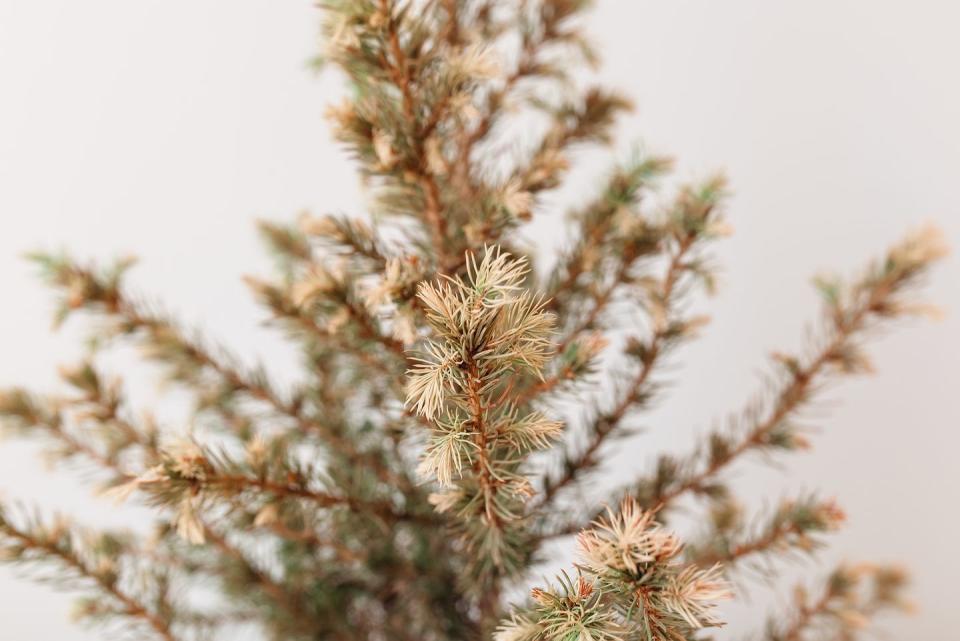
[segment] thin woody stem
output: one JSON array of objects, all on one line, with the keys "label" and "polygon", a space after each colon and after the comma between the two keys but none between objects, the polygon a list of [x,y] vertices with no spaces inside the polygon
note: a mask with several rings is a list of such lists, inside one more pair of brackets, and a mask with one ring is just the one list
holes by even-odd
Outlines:
[{"label": "thin woody stem", "polygon": [[785,632],[781,636],[782,641],[800,641],[804,632],[816,617],[826,612],[830,606],[831,594],[827,589],[818,601],[812,605],[808,606],[805,605],[801,607],[795,620]]},{"label": "thin woody stem", "polygon": [[686,492],[700,488],[710,479],[733,462],[744,453],[763,444],[766,436],[796,409],[807,401],[809,390],[813,388],[816,379],[832,360],[836,352],[856,330],[860,328],[868,310],[866,306],[857,311],[849,321],[837,327],[837,335],[817,355],[809,365],[798,370],[793,376],[789,385],[778,394],[777,401],[769,416],[755,425],[741,441],[725,456],[709,464],[704,470],[688,478],[659,497],[659,502],[665,506],[671,503]]},{"label": "thin woody stem", "polygon": [[17,540],[27,548],[34,549],[50,556],[56,557],[83,576],[95,582],[99,588],[111,596],[123,606],[123,615],[142,620],[151,627],[158,636],[166,641],[178,641],[171,629],[170,624],[151,611],[143,604],[122,590],[113,582],[93,571],[79,558],[51,543],[38,540],[26,532],[20,530],[7,522],[3,522],[0,527],[8,536]]},{"label": "thin woody stem", "polygon": [[633,261],[624,259],[613,278],[612,282],[595,297],[593,306],[587,315],[577,326],[558,342],[556,349],[557,353],[563,353],[569,345],[585,331],[593,327],[599,317],[613,299],[614,295],[619,287],[622,286],[633,265]]},{"label": "thin woody stem", "polygon": [[330,507],[343,506],[357,512],[369,512],[391,520],[401,520],[422,521],[428,523],[435,523],[436,519],[430,515],[422,515],[406,512],[398,512],[386,502],[364,501],[352,497],[340,496],[307,488],[297,484],[282,483],[261,478],[255,478],[238,475],[214,475],[207,479],[196,482],[199,488],[219,488],[237,491],[252,489],[270,493],[281,498],[301,498],[309,500],[321,507]]},{"label": "thin woody stem", "polygon": [[[488,434],[485,417],[487,409],[482,399],[480,389],[482,385],[478,365],[471,360],[467,365],[467,395],[473,427],[476,432],[475,441],[478,452],[473,468],[483,492],[485,514],[488,527],[497,530],[502,530],[504,525],[496,510],[494,499],[499,483],[492,473],[491,460],[491,452],[492,440]],[[500,590],[499,581],[494,580],[488,588],[480,603],[484,621],[495,621],[499,610]]]},{"label": "thin woody stem", "polygon": [[520,406],[530,403],[542,396],[550,393],[574,377],[574,368],[568,365],[562,368],[557,372],[538,383],[529,387],[521,392],[516,398],[515,403]]},{"label": "thin woody stem", "polygon": [[[587,446],[566,469],[563,475],[555,481],[546,483],[541,501],[534,507],[540,509],[550,504],[558,493],[565,487],[574,482],[584,468],[592,464],[595,455],[605,441],[621,422],[634,404],[638,395],[647,383],[658,361],[666,335],[664,328],[658,327],[649,341],[649,348],[639,371],[616,406],[597,421]],[[672,257],[661,285],[660,297],[664,304],[668,305],[673,296],[675,288],[683,271],[683,260],[694,244],[696,237],[690,236],[683,239]]]},{"label": "thin woody stem", "polygon": [[721,563],[728,567],[745,557],[771,549],[792,535],[801,535],[804,531],[795,523],[789,522],[772,529],[758,538],[740,543],[727,552],[723,553],[715,552],[709,552],[695,556],[691,562],[702,567],[708,567],[717,563]]},{"label": "thin woody stem", "polygon": [[282,586],[277,583],[265,573],[258,569],[253,564],[239,549],[232,545],[218,532],[203,521],[202,525],[205,538],[229,558],[241,563],[245,568],[252,575],[263,590],[272,600],[286,609],[294,616],[301,616],[305,613],[299,603],[299,599],[291,599],[291,594]]},{"label": "thin woody stem", "polygon": [[400,42],[399,33],[394,19],[391,0],[380,0],[381,11],[387,16],[387,43],[393,62],[384,56],[381,62],[387,70],[401,94],[402,108],[416,153],[418,167],[416,168],[417,176],[425,201],[424,217],[428,225],[437,262],[442,267],[449,263],[447,241],[447,222],[444,218],[439,186],[427,165],[423,148],[424,138],[421,134],[416,108],[416,101],[412,87],[412,80],[409,74],[409,64]]},{"label": "thin woody stem", "polygon": [[305,415],[297,404],[281,399],[272,389],[246,377],[239,371],[223,362],[198,344],[186,338],[169,323],[162,319],[144,314],[131,301],[121,297],[108,307],[111,313],[121,316],[133,327],[146,329],[148,333],[153,332],[165,332],[174,337],[180,347],[192,359],[200,365],[210,368],[232,387],[248,394],[254,399],[264,402],[273,408],[276,412],[293,420],[301,431],[308,433],[318,433],[331,445],[348,457],[358,461],[361,456],[352,442],[342,437],[323,423]]},{"label": "thin woody stem", "polygon": [[477,474],[484,494],[484,509],[489,525],[497,530],[501,527],[500,520],[494,509],[493,500],[497,484],[491,474],[489,454],[489,441],[486,428],[485,415],[485,408],[479,392],[481,384],[478,367],[471,361],[468,365],[467,380],[467,395],[470,408],[473,427],[476,433],[475,442],[478,448],[478,454],[474,466],[474,470]]}]

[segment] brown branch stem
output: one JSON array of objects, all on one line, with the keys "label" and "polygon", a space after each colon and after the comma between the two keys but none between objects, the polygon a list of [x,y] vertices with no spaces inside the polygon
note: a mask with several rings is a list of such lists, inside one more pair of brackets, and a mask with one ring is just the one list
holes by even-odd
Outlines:
[{"label": "brown branch stem", "polygon": [[[559,491],[576,480],[581,471],[592,465],[594,456],[609,436],[623,420],[636,401],[641,391],[648,382],[661,353],[666,334],[665,328],[658,325],[649,341],[647,352],[639,371],[615,407],[596,421],[586,448],[569,464],[561,477],[555,481],[546,483],[541,501],[533,507],[540,509],[551,503]],[[694,244],[695,237],[689,235],[679,245],[671,260],[663,279],[659,295],[664,305],[668,305],[673,296],[676,285],[683,271],[683,260]]]},{"label": "brown branch stem", "polygon": [[148,625],[165,641],[177,641],[170,628],[169,624],[133,597],[118,588],[115,582],[109,580],[90,569],[81,559],[67,551],[61,549],[53,543],[38,540],[4,521],[0,526],[9,536],[21,542],[25,547],[37,550],[57,558],[80,574],[96,583],[98,587],[111,596],[123,606],[123,615],[143,620]]}]

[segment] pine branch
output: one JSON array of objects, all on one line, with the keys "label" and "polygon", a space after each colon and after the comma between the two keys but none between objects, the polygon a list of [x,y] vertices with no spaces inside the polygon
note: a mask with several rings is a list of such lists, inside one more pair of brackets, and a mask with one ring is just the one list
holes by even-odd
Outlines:
[{"label": "pine branch", "polygon": [[54,560],[89,583],[120,606],[120,611],[110,611],[111,615],[124,617],[143,623],[153,630],[156,635],[166,641],[177,641],[169,621],[150,609],[133,595],[121,588],[113,564],[109,562],[101,563],[100,567],[93,567],[81,557],[76,547],[75,536],[64,522],[59,523],[47,528],[36,527],[31,529],[17,527],[0,511],[0,537],[6,540],[2,549],[4,561],[26,563],[47,559]]},{"label": "pine branch", "polygon": [[61,377],[80,393],[80,397],[43,397],[19,388],[0,391],[0,420],[4,426],[23,436],[43,435],[57,445],[46,452],[57,459],[83,458],[112,474],[111,483],[128,481],[135,476],[125,464],[131,462],[124,455],[135,449],[139,450],[142,461],[153,462],[157,455],[155,435],[134,425],[119,415],[121,400],[118,382],[106,383],[91,363],[85,362],[76,367],[61,369]]},{"label": "pine branch", "polygon": [[[749,423],[731,432],[715,432],[703,440],[708,444],[705,454],[701,449],[679,460],[661,456],[656,472],[624,490],[645,505],[664,509],[689,492],[721,497],[726,491],[717,478],[723,470],[749,452],[781,449],[792,450],[807,447],[807,441],[793,422],[794,417],[813,400],[814,396],[832,376],[847,376],[871,371],[869,360],[859,347],[857,339],[882,324],[908,316],[929,313],[930,307],[904,298],[936,261],[945,256],[945,249],[937,231],[926,228],[909,236],[890,250],[882,260],[870,266],[862,277],[845,287],[836,280],[818,282],[825,299],[825,334],[820,340],[820,346],[803,360],[779,354],[776,358],[782,369],[783,382],[768,407],[752,407],[743,413]],[[569,535],[583,528],[582,524],[573,522],[546,534],[544,538]]]},{"label": "pine branch", "polygon": [[[481,190],[476,181],[477,175],[483,173],[474,158],[474,150],[490,133],[496,124],[504,118],[508,111],[510,97],[523,81],[555,79],[561,84],[567,76],[560,66],[552,66],[542,58],[555,46],[568,42],[578,41],[584,51],[588,48],[574,27],[569,26],[570,19],[585,7],[567,7],[555,12],[555,3],[545,3],[531,21],[527,14],[528,2],[512,8],[516,15],[515,21],[522,26],[520,30],[521,46],[514,69],[501,80],[500,86],[489,90],[483,103],[479,108],[480,118],[473,128],[463,128],[458,135],[459,148],[453,168],[453,180],[459,187],[461,196],[468,199],[475,199]],[[497,237],[484,238],[484,242],[495,242]]]},{"label": "pine branch", "polygon": [[[639,400],[646,402],[650,396],[644,392],[661,352],[664,343],[668,336],[667,327],[655,330],[651,338],[640,369],[625,391],[616,405],[607,413],[598,418],[589,429],[588,444],[575,456],[565,461],[563,474],[557,479],[548,479],[544,486],[542,502],[536,507],[541,508],[548,506],[559,492],[574,481],[583,473],[597,465],[595,457],[600,448]],[[663,281],[664,300],[670,300],[677,276],[678,266],[690,245],[681,246],[673,260]]]},{"label": "pine branch", "polygon": [[795,610],[790,618],[780,617],[769,622],[765,638],[769,641],[802,641],[813,638],[855,639],[870,622],[870,618],[888,610],[909,610],[911,606],[901,595],[908,578],[899,568],[867,565],[853,566],[840,566],[829,577],[820,596],[811,601],[805,589],[798,587],[795,596]]},{"label": "pine branch", "polygon": [[578,568],[576,582],[564,573],[558,579],[559,587],[535,588],[531,593],[535,603],[517,612],[497,629],[496,641],[583,638],[610,640],[633,638],[649,641],[690,638],[702,628],[722,625],[712,612],[716,601],[732,597],[729,586],[720,576],[719,565],[704,571],[694,565],[684,565],[675,559],[683,546],[674,535],[664,532],[654,521],[654,513],[641,510],[635,502],[628,498],[616,512],[608,509],[608,516],[600,519],[578,535],[578,546],[583,562]]},{"label": "pine branch", "polygon": [[712,436],[708,463],[703,469],[680,479],[669,489],[657,497],[658,504],[667,505],[686,492],[704,490],[716,475],[744,454],[752,450],[776,447],[790,448],[804,445],[789,423],[790,418],[812,401],[814,395],[829,374],[848,375],[872,371],[869,362],[855,344],[856,337],[873,328],[875,322],[885,322],[926,309],[898,299],[898,294],[909,287],[945,254],[939,239],[926,232],[910,237],[890,251],[881,263],[871,268],[863,279],[853,285],[848,295],[849,301],[840,301],[839,285],[832,283],[823,285],[827,306],[826,313],[829,330],[822,345],[805,362],[789,357],[778,357],[787,372],[787,383],[777,392],[771,407],[748,427],[743,435],[730,440],[719,434]]},{"label": "pine branch", "polygon": [[[446,491],[430,498],[439,511],[455,514],[473,549],[484,552],[472,563],[481,575],[485,594],[496,594],[498,579],[520,570],[522,504],[530,494],[529,481],[518,470],[521,460],[532,450],[541,449],[558,436],[562,425],[537,413],[521,415],[514,409],[511,386],[502,384],[512,372],[540,372],[548,355],[552,317],[543,311],[543,302],[522,290],[520,285],[527,270],[525,262],[488,248],[481,260],[470,258],[467,280],[449,278],[442,285],[422,284],[419,295],[434,335],[427,345],[429,356],[409,373],[408,405],[435,425],[420,470],[426,476],[435,478]],[[490,613],[496,609],[495,599],[487,599],[485,607]]]},{"label": "pine branch", "polygon": [[[691,189],[682,193],[674,220],[676,224],[666,229],[673,246],[668,252],[669,262],[661,279],[648,288],[647,304],[652,320],[652,335],[644,342],[635,341],[628,349],[640,362],[640,368],[611,410],[599,414],[587,429],[587,444],[578,454],[565,456],[562,475],[555,479],[547,479],[538,508],[548,507],[559,492],[597,465],[596,455],[606,441],[631,412],[650,403],[656,390],[651,376],[664,356],[679,343],[693,336],[703,321],[699,318],[687,319],[678,318],[676,309],[681,303],[681,281],[702,269],[689,255],[712,236],[712,232],[719,224],[716,208],[723,183],[718,180],[707,185],[695,197]],[[591,326],[610,299],[614,290],[627,280],[628,269],[618,273],[607,290],[597,298],[593,308],[585,320],[570,336],[575,336]],[[628,268],[632,262],[624,258],[623,267]],[[567,344],[561,341],[561,349]]]},{"label": "pine branch", "polygon": [[235,460],[225,453],[203,448],[195,443],[184,441],[161,451],[161,463],[112,491],[116,497],[122,499],[137,491],[144,492],[154,505],[175,508],[178,530],[184,538],[194,543],[203,543],[203,530],[200,518],[200,508],[205,500],[232,500],[249,493],[278,501],[304,499],[317,508],[344,508],[359,514],[367,514],[392,523],[406,520],[428,524],[436,523],[432,516],[397,510],[387,501],[366,499],[311,488],[310,480],[316,475],[313,471],[288,457],[283,449],[269,448],[256,442],[249,446],[246,460]]},{"label": "pine branch", "polygon": [[400,43],[399,26],[394,16],[394,0],[380,0],[380,10],[386,17],[385,32],[390,58],[383,56],[383,64],[402,96],[403,113],[407,122],[407,130],[415,142],[414,169],[417,181],[420,185],[426,204],[423,215],[428,227],[437,264],[443,266],[449,262],[447,250],[447,223],[442,214],[443,210],[439,187],[429,168],[423,153],[421,132],[417,114],[417,103],[412,90],[412,80],[409,72],[410,64]]},{"label": "pine branch", "polygon": [[234,359],[223,359],[215,355],[199,342],[186,336],[174,322],[149,310],[132,300],[122,291],[120,277],[127,265],[107,271],[111,276],[102,276],[93,269],[77,265],[66,257],[37,254],[33,259],[43,267],[45,277],[51,285],[66,290],[67,297],[59,317],[64,318],[72,311],[82,308],[105,316],[115,322],[113,332],[120,336],[134,336],[143,341],[150,357],[170,366],[172,377],[188,385],[198,382],[200,372],[207,371],[219,376],[232,392],[240,392],[266,404],[279,414],[293,420],[302,432],[319,434],[333,448],[353,457],[358,455],[352,444],[323,423],[306,415],[298,402],[284,400],[261,375],[249,375],[231,364]]},{"label": "pine branch", "polygon": [[[321,325],[305,306],[309,299],[303,293],[299,304],[294,299],[295,291],[288,291],[278,286],[253,278],[246,278],[247,283],[261,301],[280,319],[288,321],[296,328],[320,343],[346,347],[362,363],[393,379],[398,376],[395,363],[410,365],[403,343],[382,333],[373,318],[354,300],[345,286],[328,289],[322,293],[344,313],[326,326]],[[351,327],[362,341],[367,341],[385,350],[394,365],[382,358],[383,350],[377,355],[370,354],[361,345],[351,346],[344,340],[340,340],[341,325],[351,321]],[[309,296],[314,296],[322,292],[318,290]],[[398,389],[402,389],[402,381]]]},{"label": "pine branch", "polygon": [[266,573],[257,568],[240,549],[230,544],[225,537],[207,524],[202,524],[205,539],[222,552],[224,556],[239,564],[253,579],[255,583],[269,599],[289,615],[300,621],[305,621],[307,617],[301,602],[301,595],[291,594],[286,587],[276,582]]},{"label": "pine branch", "polygon": [[809,553],[821,545],[816,535],[837,530],[846,518],[843,512],[832,500],[821,501],[812,495],[794,500],[783,501],[768,519],[758,528],[751,529],[743,526],[740,520],[739,509],[728,502],[720,502],[713,511],[713,528],[704,538],[704,542],[689,546],[686,557],[693,563],[704,567],[720,562],[729,569],[749,559],[765,555],[772,558],[775,554],[782,557],[793,551]]},{"label": "pine branch", "polygon": [[[650,223],[640,211],[646,190],[650,188],[654,180],[669,168],[670,162],[662,158],[637,158],[611,174],[606,183],[601,196],[574,213],[578,225],[574,234],[575,244],[561,259],[548,286],[550,309],[563,318],[580,306],[590,310],[586,319],[560,342],[561,348],[576,338],[577,333],[588,329],[612,299],[615,292],[624,285],[636,262],[656,254],[660,247],[662,232],[656,225]],[[602,286],[604,272],[615,273],[614,277],[606,287]],[[608,263],[615,260],[613,267]]]}]

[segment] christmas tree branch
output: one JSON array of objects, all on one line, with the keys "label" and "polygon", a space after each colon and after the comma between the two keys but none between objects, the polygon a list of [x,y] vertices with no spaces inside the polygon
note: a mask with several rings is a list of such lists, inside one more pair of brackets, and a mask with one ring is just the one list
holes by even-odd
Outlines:
[{"label": "christmas tree branch", "polygon": [[608,516],[600,519],[578,536],[578,546],[583,563],[579,565],[576,581],[564,573],[558,579],[558,587],[534,588],[532,592],[533,604],[516,610],[511,619],[502,623],[495,637],[496,641],[587,638],[608,641],[625,638],[634,638],[649,641],[690,638],[702,628],[723,625],[712,613],[716,601],[732,597],[729,585],[722,579],[719,565],[704,570],[694,565],[685,565],[676,559],[683,546],[675,536],[663,531],[654,521],[654,514],[643,510],[629,498],[616,512],[608,509]]},{"label": "christmas tree branch", "polygon": [[283,585],[277,582],[266,573],[255,566],[240,549],[230,544],[226,538],[206,523],[202,523],[204,538],[227,558],[239,564],[264,594],[269,599],[289,615],[303,621],[306,614],[301,604],[301,596],[293,594]]},{"label": "christmas tree branch", "polygon": [[[744,414],[747,424],[730,432],[715,432],[705,439],[709,447],[679,460],[667,456],[661,457],[655,472],[626,490],[644,505],[666,508],[688,492],[720,496],[726,491],[717,478],[723,470],[748,452],[776,449],[793,450],[807,446],[807,440],[792,421],[795,416],[812,401],[814,394],[831,375],[850,375],[872,371],[870,363],[857,342],[858,338],[881,324],[913,315],[930,313],[930,307],[904,297],[946,252],[940,233],[931,228],[925,228],[908,236],[888,252],[882,260],[870,266],[860,278],[846,286],[835,279],[817,281],[825,300],[825,332],[814,351],[803,360],[779,354],[776,358],[782,369],[782,384],[767,407],[762,404],[751,406]],[[583,527],[574,521],[546,534],[545,538],[572,534]]]},{"label": "christmas tree branch", "polygon": [[871,618],[884,611],[897,610],[911,610],[911,605],[901,596],[908,578],[900,568],[865,565],[855,566],[842,565],[831,574],[819,597],[811,599],[806,590],[799,586],[795,593],[795,610],[789,618],[781,617],[769,623],[766,635],[767,641],[802,641],[813,638],[854,639],[869,623]]},{"label": "christmas tree branch", "polygon": [[203,528],[200,519],[200,508],[206,500],[231,499],[250,493],[259,497],[265,496],[273,500],[305,500],[319,508],[343,508],[392,522],[407,520],[428,523],[436,522],[432,515],[398,511],[388,502],[338,494],[310,487],[310,481],[315,475],[312,469],[289,458],[283,450],[255,441],[248,446],[245,460],[234,460],[224,452],[215,452],[190,441],[182,441],[162,451],[160,464],[111,491],[120,500],[136,491],[145,492],[153,504],[175,508],[178,530],[185,539],[195,543],[203,543]]},{"label": "christmas tree branch", "polygon": [[59,444],[59,448],[51,452],[59,458],[69,458],[73,456],[82,456],[102,466],[112,470],[123,478],[129,476],[117,467],[117,462],[113,456],[103,453],[90,443],[82,440],[68,429],[69,417],[64,410],[61,403],[48,399],[41,399],[19,388],[0,392],[0,418],[4,419],[3,427],[13,427],[18,433],[27,434],[40,430]]},{"label": "christmas tree branch", "polygon": [[[425,476],[435,478],[444,491],[430,497],[439,511],[454,513],[475,548],[485,550],[476,564],[495,592],[497,577],[515,573],[519,565],[519,521],[524,500],[529,496],[529,481],[518,471],[522,455],[547,446],[559,433],[561,425],[535,412],[521,415],[512,403],[511,386],[502,387],[505,377],[516,371],[540,372],[548,354],[552,317],[543,311],[543,303],[519,286],[527,270],[524,262],[492,248],[485,251],[482,259],[470,258],[467,279],[448,279],[447,283],[421,285],[420,297],[434,334],[426,347],[428,354],[409,374],[408,405],[435,425],[420,470]],[[488,599],[488,610],[496,606]]]},{"label": "christmas tree branch", "polygon": [[111,599],[119,606],[120,610],[106,610],[101,606],[94,612],[128,618],[142,623],[152,629],[158,637],[168,641],[176,641],[170,620],[151,609],[134,595],[121,587],[114,555],[107,549],[85,549],[82,545],[82,540],[89,537],[82,536],[64,521],[60,520],[50,526],[43,526],[38,523],[31,527],[21,527],[13,523],[4,512],[0,509],[0,558],[9,563],[34,563],[44,560],[51,560],[57,562],[70,572],[92,584],[101,593]]},{"label": "christmas tree branch", "polygon": [[[660,248],[661,230],[655,225],[649,223],[640,211],[645,193],[656,177],[664,173],[671,164],[665,159],[654,157],[636,159],[623,168],[617,170],[608,178],[601,196],[577,211],[574,216],[578,223],[574,236],[576,243],[561,259],[548,286],[549,308],[562,317],[580,307],[588,309],[587,320],[581,320],[578,327],[567,332],[560,342],[560,351],[575,338],[579,331],[587,330],[606,307],[616,290],[624,284],[636,261],[656,255]],[[605,286],[601,285],[605,273],[614,273],[615,277]]]},{"label": "christmas tree branch", "polygon": [[686,558],[700,566],[722,563],[726,568],[732,568],[743,561],[760,556],[785,555],[792,550],[808,553],[820,546],[817,535],[838,530],[845,518],[843,511],[831,500],[820,500],[811,495],[797,499],[783,501],[758,529],[745,527],[741,521],[738,507],[728,501],[719,503],[712,512],[713,529],[704,538],[704,543],[690,545],[687,550]]},{"label": "christmas tree branch", "polygon": [[120,278],[130,263],[122,263],[99,274],[94,268],[80,266],[66,257],[43,254],[37,254],[32,257],[41,267],[48,282],[63,291],[65,296],[57,319],[63,320],[72,310],[84,309],[101,314],[116,322],[112,330],[118,336],[136,335],[143,341],[150,357],[170,366],[172,378],[187,384],[198,382],[201,371],[210,371],[220,378],[232,392],[241,392],[272,407],[277,413],[293,420],[299,429],[305,432],[318,434],[333,447],[349,456],[357,456],[353,444],[319,421],[306,415],[298,402],[282,399],[260,373],[248,375],[224,359],[219,358],[197,341],[190,339],[170,320],[149,310],[132,300],[122,291]]},{"label": "christmas tree branch", "polygon": [[[652,335],[644,341],[634,340],[628,347],[628,353],[639,360],[641,366],[611,410],[600,413],[588,427],[586,444],[579,453],[566,456],[561,476],[545,481],[542,499],[537,507],[547,507],[562,489],[575,482],[579,476],[597,465],[596,454],[630,412],[649,403],[656,391],[651,376],[664,356],[679,343],[694,336],[703,320],[699,318],[678,318],[676,311],[686,290],[683,284],[685,278],[702,275],[703,265],[689,257],[702,244],[713,237],[720,224],[716,206],[723,191],[723,182],[718,178],[697,191],[689,189],[682,192],[666,230],[668,263],[662,278],[647,283],[645,302],[651,317]],[[573,336],[591,325],[608,301],[614,288],[627,280],[625,275],[618,274],[610,287],[600,296],[584,322],[574,331]],[[625,258],[623,265],[630,264]]]},{"label": "christmas tree branch", "polygon": [[856,339],[879,322],[886,322],[912,314],[929,312],[929,308],[900,298],[945,252],[941,239],[933,230],[924,230],[906,238],[845,292],[840,282],[820,280],[820,287],[825,297],[827,333],[821,340],[821,346],[803,361],[789,356],[777,356],[786,373],[786,382],[776,394],[773,402],[765,414],[754,410],[747,413],[758,416],[741,435],[732,437],[717,433],[711,436],[707,463],[702,469],[680,477],[654,500],[658,504],[667,505],[685,493],[692,491],[709,491],[709,484],[727,466],[749,451],[777,447],[788,449],[805,446],[805,442],[790,421],[791,417],[811,402],[815,391],[829,374],[850,375],[872,371],[870,362],[857,345]]}]

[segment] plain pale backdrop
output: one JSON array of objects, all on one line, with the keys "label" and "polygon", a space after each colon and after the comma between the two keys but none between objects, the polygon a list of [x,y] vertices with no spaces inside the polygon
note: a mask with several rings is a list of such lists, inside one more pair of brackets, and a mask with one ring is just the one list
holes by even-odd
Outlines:
[{"label": "plain pale backdrop", "polygon": [[[51,301],[20,257],[27,249],[68,247],[80,256],[105,258],[131,252],[142,258],[131,282],[246,355],[263,358],[280,377],[291,376],[292,354],[258,324],[264,317],[251,302],[238,276],[267,269],[251,223],[261,217],[287,220],[301,210],[360,212],[362,201],[353,169],[331,142],[321,113],[343,90],[334,74],[316,78],[305,67],[316,47],[317,13],[306,0],[161,0],[3,0],[0,4],[0,385],[52,386],[55,368],[80,354],[76,329],[49,333]],[[648,465],[659,447],[682,450],[694,430],[702,430],[749,396],[770,350],[796,348],[816,303],[808,278],[821,269],[851,270],[923,220],[939,221],[954,248],[960,245],[960,37],[960,4],[942,0],[770,2],[766,0],[602,0],[589,25],[606,60],[601,76],[634,97],[640,110],[622,124],[619,149],[636,143],[678,157],[681,177],[697,177],[724,168],[735,192],[728,212],[737,234],[717,249],[725,273],[719,295],[708,303],[714,320],[704,339],[683,351],[673,375],[679,382],[658,410],[642,419],[650,433],[622,447],[608,467],[622,480]],[[948,311],[944,322],[915,323],[884,336],[873,346],[878,375],[844,385],[829,395],[812,452],[787,459],[781,469],[739,465],[736,483],[760,503],[775,500],[794,487],[837,497],[849,512],[849,524],[821,559],[901,560],[915,572],[916,617],[888,622],[889,638],[939,640],[956,639],[960,482],[960,401],[960,269],[955,256],[937,271],[928,295]],[[95,523],[126,523],[111,507],[92,500],[70,475],[32,461],[33,448],[9,440],[0,444],[0,488],[7,499],[36,499]],[[12,570],[0,567],[0,637],[14,641],[96,639],[68,623],[69,598],[16,579]],[[765,594],[730,612],[730,638],[753,630],[769,609]],[[536,227],[549,248],[558,244],[562,199],[554,196],[541,210]],[[573,186],[587,189],[608,164],[603,155],[587,154]],[[796,572],[816,578],[822,566],[805,561]]]}]

